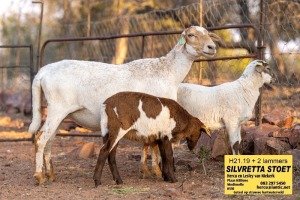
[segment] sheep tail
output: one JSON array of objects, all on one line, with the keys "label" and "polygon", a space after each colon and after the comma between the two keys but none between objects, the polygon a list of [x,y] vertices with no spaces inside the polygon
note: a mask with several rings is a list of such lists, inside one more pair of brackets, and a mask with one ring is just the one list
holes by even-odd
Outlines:
[{"label": "sheep tail", "polygon": [[33,133],[31,134],[36,134],[37,132],[40,128],[42,120],[41,101],[42,96],[40,95],[42,94],[41,81],[39,77],[37,75],[36,77],[33,81],[32,86],[32,112],[33,116],[31,124],[30,124],[28,132]]},{"label": "sheep tail", "polygon": [[106,104],[104,102],[102,105],[101,103],[100,110],[100,120],[101,118],[100,123],[101,133],[102,137],[106,136],[108,132],[108,114],[107,116],[106,110],[109,110],[110,108],[111,107],[106,108]]}]

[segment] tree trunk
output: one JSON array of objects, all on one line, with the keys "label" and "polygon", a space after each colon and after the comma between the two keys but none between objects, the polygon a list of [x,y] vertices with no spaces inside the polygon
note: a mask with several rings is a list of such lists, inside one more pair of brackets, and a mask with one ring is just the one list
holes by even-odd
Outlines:
[{"label": "tree trunk", "polygon": [[[20,7],[17,21],[17,28],[16,41],[16,45],[19,45],[20,43],[20,23],[21,13],[22,11]],[[20,49],[18,48],[16,48],[16,51],[15,64],[18,65],[20,64]],[[16,72],[17,74],[19,70],[17,69],[19,68],[16,68]]]},{"label": "tree trunk", "polygon": [[[114,60],[113,58],[115,64],[123,64],[126,59],[128,48],[128,38],[119,38],[121,39],[117,39],[115,43],[115,53]],[[120,30],[119,34],[128,34],[129,32],[129,22],[130,18],[129,17],[124,19],[122,19],[122,24],[120,21]]]},{"label": "tree trunk", "polygon": [[[63,19],[64,29],[62,30],[63,34],[62,32],[63,37],[70,37],[69,32],[70,31],[69,28],[68,28],[71,21],[72,14],[71,11],[71,5],[70,0],[64,0],[64,12]],[[77,49],[73,46],[76,44],[68,42],[70,43],[64,43],[64,53],[60,55],[65,55],[64,58],[67,56],[67,57],[72,58],[72,49]],[[72,35],[71,37],[73,37]]]},{"label": "tree trunk", "polygon": [[91,32],[91,5],[90,0],[87,0],[87,35],[85,36],[89,37]]},{"label": "tree trunk", "polygon": [[[254,40],[255,40],[253,31],[249,31],[248,28],[243,28],[241,29],[240,29],[242,45],[241,47],[247,49],[249,53],[255,53],[256,51]],[[240,8],[239,10],[239,14],[241,18],[241,24],[247,24],[251,23],[250,18],[249,12],[249,8],[247,2],[247,0],[238,0],[238,4]]]}]

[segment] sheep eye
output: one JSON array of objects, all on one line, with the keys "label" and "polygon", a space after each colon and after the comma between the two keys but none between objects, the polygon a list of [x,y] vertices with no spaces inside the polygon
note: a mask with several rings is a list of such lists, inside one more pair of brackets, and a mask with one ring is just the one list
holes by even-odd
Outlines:
[{"label": "sheep eye", "polygon": [[188,34],[188,37],[194,37],[196,35],[192,34]]}]

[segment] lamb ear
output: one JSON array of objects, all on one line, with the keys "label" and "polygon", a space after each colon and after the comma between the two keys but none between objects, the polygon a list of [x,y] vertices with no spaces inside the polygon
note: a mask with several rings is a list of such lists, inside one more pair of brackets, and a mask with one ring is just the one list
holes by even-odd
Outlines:
[{"label": "lamb ear", "polygon": [[208,34],[211,38],[213,41],[221,42],[222,40],[217,34],[210,32]]},{"label": "lamb ear", "polygon": [[255,66],[257,67],[255,68],[257,72],[261,73],[264,69],[264,67],[263,63],[259,63]]}]

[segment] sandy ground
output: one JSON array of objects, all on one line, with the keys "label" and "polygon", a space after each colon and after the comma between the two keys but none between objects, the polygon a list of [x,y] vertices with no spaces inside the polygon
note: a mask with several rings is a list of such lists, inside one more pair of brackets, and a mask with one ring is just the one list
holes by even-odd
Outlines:
[{"label": "sandy ground", "polygon": [[[101,179],[102,185],[95,189],[93,179],[92,179],[98,153],[102,142],[102,138],[62,137],[56,137],[52,147],[52,155],[57,181],[43,186],[37,186],[33,177],[34,169],[34,145],[30,142],[0,142],[0,199],[70,199],[74,200],[79,199],[300,199],[300,186],[299,177],[294,177],[294,190],[293,195],[285,196],[232,196],[224,195],[224,165],[222,161],[218,161],[208,160],[204,166],[197,161],[197,156],[188,151],[185,143],[175,149],[174,156],[176,161],[186,159],[193,161],[197,164],[194,170],[190,170],[186,164],[176,165],[176,175],[178,179],[178,183],[168,183],[154,177],[147,179],[139,179],[139,159],[132,159],[132,155],[140,156],[142,144],[126,140],[122,140],[118,148],[117,159],[117,164],[124,184],[120,185],[116,185],[113,180],[107,162]],[[70,156],[69,152],[87,142],[96,142],[96,152],[94,157],[85,159],[76,159]],[[0,137],[2,131],[8,131],[13,127],[4,127],[0,126]],[[26,125],[19,130],[21,132],[27,129]],[[205,176],[204,167],[207,173]]]}]

